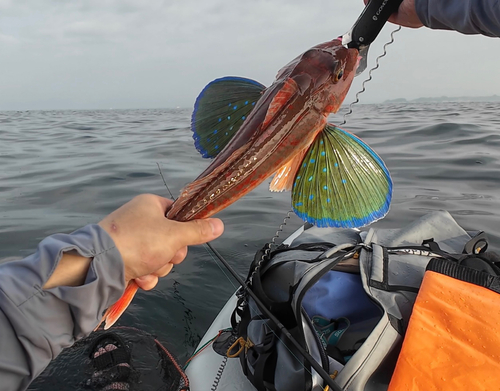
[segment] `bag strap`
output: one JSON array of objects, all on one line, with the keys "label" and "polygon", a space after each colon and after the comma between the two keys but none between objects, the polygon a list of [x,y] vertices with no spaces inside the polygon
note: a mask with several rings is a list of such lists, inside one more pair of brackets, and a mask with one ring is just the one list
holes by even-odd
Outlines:
[{"label": "bag strap", "polygon": [[475,236],[468,241],[465,245],[462,253],[467,254],[478,254],[486,252],[488,245],[487,234],[483,231],[479,231]]},{"label": "bag strap", "polygon": [[[293,302],[295,306],[294,312],[296,317],[297,324],[302,324],[301,314],[302,301],[305,294],[323,275],[334,268],[339,263],[346,258],[351,257],[360,250],[362,246],[358,245],[352,245],[350,250],[346,252],[341,252],[334,254],[330,257],[318,262],[309,269],[305,273],[297,284],[294,294],[295,300]],[[304,331],[300,328],[301,338],[305,339]],[[307,277],[307,281],[304,282],[304,277]]]},{"label": "bag strap", "polygon": [[429,263],[426,270],[432,271],[449,276],[462,281],[469,282],[476,285],[484,287],[500,294],[500,275],[493,275],[486,272],[477,270],[446,260],[438,258],[433,258]]}]

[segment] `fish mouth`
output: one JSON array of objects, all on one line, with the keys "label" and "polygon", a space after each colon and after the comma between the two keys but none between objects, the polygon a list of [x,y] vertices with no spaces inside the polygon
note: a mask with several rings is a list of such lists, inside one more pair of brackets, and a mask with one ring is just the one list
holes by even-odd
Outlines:
[{"label": "fish mouth", "polygon": [[354,48],[348,48],[348,57],[346,65],[346,70],[349,72],[355,72],[359,65],[362,58],[359,54],[359,53],[358,49]]}]

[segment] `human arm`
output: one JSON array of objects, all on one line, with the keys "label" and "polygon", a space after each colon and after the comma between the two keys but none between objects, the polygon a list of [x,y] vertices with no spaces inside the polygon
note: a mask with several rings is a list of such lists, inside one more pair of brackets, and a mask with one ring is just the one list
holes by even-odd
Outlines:
[{"label": "human arm", "polygon": [[39,244],[36,253],[22,260],[0,264],[0,390],[23,390],[64,348],[90,333],[99,322],[103,311],[121,297],[127,281],[133,278],[144,289],[150,289],[156,284],[158,277],[167,274],[175,263],[180,263],[186,255],[188,245],[201,243],[214,239],[222,233],[223,224],[217,219],[181,223],[168,220],[164,217],[165,209],[172,201],[150,195],[144,195],[136,198],[108,216],[98,225],[89,225],[71,234],[56,234],[45,239]]},{"label": "human arm", "polygon": [[[500,0],[403,0],[397,12],[392,15],[389,19],[390,22],[407,27],[416,28],[424,26],[434,29],[454,30],[466,34],[480,34],[492,37],[500,37]],[[364,0],[365,5],[369,0]]]},{"label": "human arm", "polygon": [[416,12],[419,18],[425,26],[435,29],[455,30],[465,34],[480,34],[492,37],[500,37],[500,4],[499,0],[415,0],[415,4]]}]

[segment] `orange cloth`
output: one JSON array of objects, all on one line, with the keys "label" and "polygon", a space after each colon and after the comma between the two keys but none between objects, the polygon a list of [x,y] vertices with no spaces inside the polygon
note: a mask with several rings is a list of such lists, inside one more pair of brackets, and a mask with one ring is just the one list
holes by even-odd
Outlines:
[{"label": "orange cloth", "polygon": [[500,295],[486,288],[482,287],[431,271],[426,271],[411,317],[400,355],[388,391],[465,391],[500,390]]}]

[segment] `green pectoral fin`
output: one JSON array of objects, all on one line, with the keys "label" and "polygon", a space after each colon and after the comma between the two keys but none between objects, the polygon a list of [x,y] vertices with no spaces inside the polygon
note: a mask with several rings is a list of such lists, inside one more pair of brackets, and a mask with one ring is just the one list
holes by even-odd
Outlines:
[{"label": "green pectoral fin", "polygon": [[253,80],[237,77],[224,77],[213,81],[205,87],[196,100],[191,122],[191,127],[197,150],[206,158],[213,158],[225,147],[244,122],[260,97],[265,86]]},{"label": "green pectoral fin", "polygon": [[385,165],[379,156],[365,143],[357,137],[328,123],[324,129],[316,138],[306,154],[297,174],[292,191],[292,206],[296,214],[304,220],[320,227],[332,227],[355,228],[367,225],[385,216],[389,209],[392,196],[392,181]]}]

